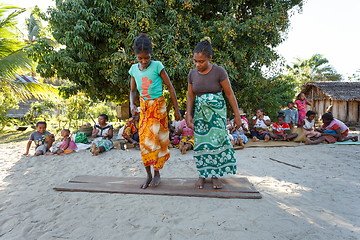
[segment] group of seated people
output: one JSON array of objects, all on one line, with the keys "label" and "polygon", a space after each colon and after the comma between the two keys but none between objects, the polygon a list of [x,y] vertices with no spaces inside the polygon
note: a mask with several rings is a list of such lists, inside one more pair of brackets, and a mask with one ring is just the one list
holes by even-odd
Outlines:
[{"label": "group of seated people", "polygon": [[[261,140],[267,142],[271,139],[275,141],[288,141],[297,137],[298,133],[291,133],[291,129],[296,126],[305,130],[306,139],[305,144],[334,143],[337,141],[348,141],[346,140],[358,141],[358,136],[348,136],[349,129],[344,123],[334,117],[329,111],[321,116],[323,124],[320,128],[315,128],[315,122],[316,112],[310,110],[305,113],[305,104],[310,105],[304,97],[300,95],[300,100],[294,103],[290,101],[287,105],[288,109],[282,110],[277,117],[277,121],[272,124],[270,119],[262,108],[257,109],[256,114],[251,120],[252,129],[250,130],[249,123],[245,116],[246,115],[241,108],[239,110],[242,122],[242,126],[235,126],[234,120],[227,119],[227,128],[230,140],[233,146],[239,146],[238,148],[243,148],[248,141],[248,137],[251,137],[253,142],[257,142]],[[26,149],[25,155],[28,154],[32,142],[34,141],[36,145],[36,150],[35,155],[39,155],[46,154],[50,155],[55,154],[63,155],[68,154],[77,149],[77,145],[72,138],[68,129],[64,129],[60,132],[63,139],[61,147],[51,152],[50,150],[55,140],[54,135],[46,130],[46,122],[41,121],[36,124],[36,130],[31,134]],[[180,120],[169,123],[169,147],[178,148],[183,155],[189,150],[193,149],[194,145],[194,130],[188,127],[185,120],[187,112],[180,110]],[[113,126],[107,122],[109,117],[105,114],[101,114],[98,118],[98,123],[94,127],[92,134],[93,139],[90,150],[94,156],[98,155],[103,152],[108,151],[114,147],[112,140],[113,134]],[[129,142],[139,149],[139,130],[140,108],[127,122],[121,135]],[[297,109],[293,108],[297,104]]]}]

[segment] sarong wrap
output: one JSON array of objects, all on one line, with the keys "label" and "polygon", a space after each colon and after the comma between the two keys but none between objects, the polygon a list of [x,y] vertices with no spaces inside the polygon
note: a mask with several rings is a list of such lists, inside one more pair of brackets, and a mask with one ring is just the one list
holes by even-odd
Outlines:
[{"label": "sarong wrap", "polygon": [[165,99],[162,95],[161,97],[151,100],[144,100],[141,96],[140,101],[140,107],[141,107],[139,127],[139,141],[142,158],[145,167],[153,165],[154,170],[159,170],[163,168],[165,162],[169,159],[170,155],[170,151],[168,150],[169,140],[169,133]]},{"label": "sarong wrap", "polygon": [[234,155],[235,153],[230,141],[230,139],[226,127],[226,104],[221,92],[214,94],[205,94],[200,96],[196,96],[195,105],[194,128],[194,136],[195,140],[194,151],[194,157],[199,176],[203,178],[212,177],[217,178],[229,174],[236,174],[236,160]]}]

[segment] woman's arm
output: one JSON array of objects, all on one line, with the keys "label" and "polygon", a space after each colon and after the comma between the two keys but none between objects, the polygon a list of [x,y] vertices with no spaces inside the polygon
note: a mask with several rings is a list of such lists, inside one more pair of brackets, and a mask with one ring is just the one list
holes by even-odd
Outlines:
[{"label": "woman's arm", "polygon": [[134,106],[134,104],[136,97],[136,83],[135,78],[131,76],[130,87],[131,88],[130,91],[130,108],[132,115],[135,115],[137,111],[137,108],[135,104]]},{"label": "woman's arm", "polygon": [[235,123],[237,128],[241,127],[242,125],[240,114],[238,109],[238,105],[233,92],[229,79],[227,77],[227,79],[221,82],[220,83],[223,89],[225,94],[228,99],[231,106],[233,110],[235,115],[234,122]]},{"label": "woman's arm", "polygon": [[107,137],[109,140],[112,139],[113,135],[113,129],[109,129],[107,136]]},{"label": "woman's arm", "polygon": [[[192,112],[194,101],[195,95],[193,91],[193,88],[192,84],[188,83],[188,87],[187,102],[187,112],[190,113]],[[193,119],[192,118],[191,114],[187,114],[186,117],[186,122],[188,127],[192,129],[194,129]]]},{"label": "woman's arm", "polygon": [[180,118],[180,115],[179,110],[177,98],[175,91],[167,73],[165,69],[162,69],[160,73],[160,76],[167,87],[170,93],[171,99],[172,99],[175,110],[174,113],[175,119],[177,122]]},{"label": "woman's arm", "polygon": [[[300,128],[303,128],[305,124],[305,120],[303,120],[300,125]],[[294,124],[296,124],[295,122]]]}]

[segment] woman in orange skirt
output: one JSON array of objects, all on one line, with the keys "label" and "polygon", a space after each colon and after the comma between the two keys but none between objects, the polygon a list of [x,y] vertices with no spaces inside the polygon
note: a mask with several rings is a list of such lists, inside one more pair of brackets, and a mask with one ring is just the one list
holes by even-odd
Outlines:
[{"label": "woman in orange skirt", "polygon": [[[164,164],[170,157],[170,151],[168,150],[169,140],[169,133],[165,99],[163,96],[162,82],[167,86],[175,108],[175,120],[179,120],[180,116],[179,111],[176,94],[174,89],[162,63],[158,61],[151,60],[152,48],[152,44],[145,34],[140,34],[138,38],[134,41],[134,50],[139,63],[132,65],[129,71],[131,78],[130,105],[133,114],[138,110],[134,103],[136,96],[136,88],[140,94],[140,105],[141,109],[140,113],[139,132],[140,149],[142,158],[147,174],[147,179],[139,187],[144,189],[149,186],[154,187],[160,183],[160,174],[159,170],[163,168]],[[154,171],[154,177],[151,172],[151,165],[153,165]]]}]

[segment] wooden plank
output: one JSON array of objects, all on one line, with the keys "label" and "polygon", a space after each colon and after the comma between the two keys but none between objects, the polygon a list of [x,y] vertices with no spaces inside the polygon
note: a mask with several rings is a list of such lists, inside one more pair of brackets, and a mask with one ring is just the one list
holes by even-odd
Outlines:
[{"label": "wooden plank", "polygon": [[317,109],[318,109],[317,111],[320,116],[321,116],[325,113],[324,106],[324,100],[321,100],[317,101]]},{"label": "wooden plank", "polygon": [[246,178],[223,178],[219,180],[223,185],[223,189],[213,189],[209,180],[208,179],[204,185],[204,189],[198,189],[193,186],[197,179],[176,178],[178,179],[163,178],[161,184],[155,188],[148,187],[147,189],[140,189],[139,186],[144,180],[143,178],[125,177],[93,176],[77,176],[69,182],[53,188],[54,190],[59,191],[84,192],[97,192],[112,193],[135,194],[165,195],[172,196],[206,197],[227,198],[243,198],[258,199],[262,198],[261,194],[256,190]]},{"label": "wooden plank", "polygon": [[358,102],[354,101],[348,103],[349,105],[348,104],[349,108],[348,110],[349,112],[348,117],[348,121],[351,122],[356,122],[360,121],[358,119]]}]

